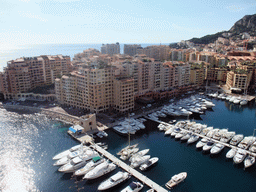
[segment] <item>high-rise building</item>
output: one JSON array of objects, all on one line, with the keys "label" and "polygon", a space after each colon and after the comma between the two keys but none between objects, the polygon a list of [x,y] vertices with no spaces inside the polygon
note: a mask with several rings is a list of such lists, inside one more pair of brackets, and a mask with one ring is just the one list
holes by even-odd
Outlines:
[{"label": "high-rise building", "polygon": [[131,55],[129,56],[133,56],[139,53],[136,51],[141,48],[142,48],[140,44],[124,44],[124,54]]},{"label": "high-rise building", "polygon": [[118,42],[115,44],[102,44],[101,51],[102,54],[107,54],[112,56],[112,55],[116,54],[120,54],[120,46]]},{"label": "high-rise building", "polygon": [[56,55],[58,56],[47,56],[29,57],[25,57],[13,60],[7,62],[7,66],[1,74],[0,82],[1,90],[4,95],[5,99],[16,98],[18,93],[25,93],[37,87],[53,84],[55,79],[56,78],[69,73],[71,70],[71,64],[70,57],[68,56]]}]

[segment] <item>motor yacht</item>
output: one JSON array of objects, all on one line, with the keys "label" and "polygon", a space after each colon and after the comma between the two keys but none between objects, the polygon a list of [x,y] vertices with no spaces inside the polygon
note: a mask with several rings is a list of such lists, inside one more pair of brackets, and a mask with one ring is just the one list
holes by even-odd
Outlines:
[{"label": "motor yacht", "polygon": [[125,151],[123,153],[120,157],[120,159],[124,160],[125,161],[126,160],[134,154],[138,152],[139,150],[139,148],[131,148],[133,149],[128,149]]},{"label": "motor yacht", "polygon": [[98,186],[98,190],[100,191],[109,189],[128,179],[130,178],[130,174],[128,172],[124,172],[120,171],[119,172],[112,176],[108,179],[104,181]]},{"label": "motor yacht", "polygon": [[238,149],[234,157],[233,158],[233,162],[236,164],[238,164],[242,162],[245,158],[247,154],[248,153],[244,150],[240,149]]},{"label": "motor yacht", "polygon": [[116,165],[113,163],[109,163],[106,161],[98,165],[93,169],[86,174],[85,175],[83,178],[84,179],[94,179],[106,174],[114,170],[115,168],[116,170]]},{"label": "motor yacht", "polygon": [[243,140],[244,136],[243,134],[238,134],[236,135],[231,139],[230,144],[236,146],[239,142]]},{"label": "motor yacht", "polygon": [[221,129],[217,132],[215,132],[217,133],[213,135],[213,139],[218,140],[220,140],[228,131],[228,129]]},{"label": "motor yacht", "polygon": [[250,151],[255,153],[256,151],[256,141],[250,146],[249,151]]},{"label": "motor yacht", "polygon": [[74,158],[66,164],[62,166],[58,169],[58,171],[68,173],[76,171],[76,170],[81,168],[81,167],[85,166],[88,161],[89,160],[93,158],[94,157],[99,156],[99,155],[96,151],[90,150],[89,150],[85,152],[86,153],[81,156],[78,156]]},{"label": "motor yacht", "polygon": [[214,134],[215,134],[220,130],[218,129],[213,129],[209,131],[206,136],[210,138],[212,138]]},{"label": "motor yacht", "polygon": [[132,162],[134,159],[135,158],[138,156],[142,156],[146,155],[149,151],[149,149],[145,149],[143,150],[142,150],[134,154],[130,157],[129,161]]},{"label": "motor yacht", "polygon": [[171,134],[171,137],[175,137],[175,135],[179,133],[181,130],[180,128],[176,128],[176,130],[175,128]]},{"label": "motor yacht", "polygon": [[228,159],[230,159],[234,157],[237,151],[237,149],[236,148],[232,148],[227,152],[226,157]]},{"label": "motor yacht", "polygon": [[199,136],[192,134],[194,135],[190,135],[192,136],[188,139],[187,143],[190,144],[194,143],[195,142],[199,139]]},{"label": "motor yacht", "polygon": [[220,153],[224,148],[225,146],[224,145],[219,143],[215,143],[214,145],[210,150],[210,152],[212,155]]},{"label": "motor yacht", "polygon": [[223,133],[220,140],[222,142],[227,143],[235,136],[235,132],[225,132],[227,133]]},{"label": "motor yacht", "polygon": [[198,149],[201,148],[206,144],[207,144],[208,141],[209,143],[209,139],[205,138],[202,138],[196,145],[197,150]]},{"label": "motor yacht", "polygon": [[173,176],[170,181],[169,181],[164,185],[169,189],[170,189],[177,185],[181,182],[184,181],[187,176],[187,173],[185,172],[181,172],[183,173],[180,173],[176,175]]},{"label": "motor yacht", "polygon": [[131,161],[131,167],[134,168],[135,168],[146,162],[150,159],[150,155],[146,155],[144,156],[138,156],[133,159],[133,161]]},{"label": "motor yacht", "polygon": [[255,156],[249,155],[245,158],[244,163],[244,167],[247,168],[251,166],[255,163]]},{"label": "motor yacht", "polygon": [[214,127],[208,127],[204,129],[203,129],[200,134],[204,136],[207,135],[208,132],[214,129],[212,128]]},{"label": "motor yacht", "polygon": [[74,172],[74,176],[75,175],[79,176],[84,175],[88,172],[94,168],[98,165],[104,162],[106,159],[99,157],[101,156],[97,156],[93,158],[91,158],[93,159],[89,162],[83,167]]},{"label": "motor yacht", "polygon": [[70,153],[66,156],[65,156],[58,160],[52,165],[57,166],[61,166],[67,164],[69,161],[70,163],[70,160],[78,156],[83,154],[85,151],[90,150],[92,150],[89,147],[85,146],[84,145],[82,151],[80,147],[78,150],[77,150]]},{"label": "motor yacht", "polygon": [[193,132],[190,132],[188,133],[181,138],[180,140],[182,141],[186,141],[191,137],[192,133]]},{"label": "motor yacht", "polygon": [[248,104],[248,100],[244,99],[240,101],[240,105],[247,105]]},{"label": "motor yacht", "polygon": [[247,136],[249,137],[245,137],[238,145],[238,147],[242,148],[240,149],[245,149],[249,148],[250,145],[254,142],[255,142],[256,138],[252,136]]},{"label": "motor yacht", "polygon": [[135,148],[139,145],[137,144],[133,144],[135,145],[129,145],[127,146],[117,153],[117,155],[121,155],[126,154],[128,150]]},{"label": "motor yacht", "polygon": [[72,152],[78,150],[78,149],[83,147],[83,145],[81,144],[79,145],[74,146],[67,150],[61,152],[57,154],[51,159],[56,160],[57,160],[62,158],[66,156]]},{"label": "motor yacht", "polygon": [[120,191],[123,192],[138,192],[142,189],[144,185],[143,184],[139,182],[134,182],[134,181],[131,183],[126,187],[122,190]]},{"label": "motor yacht", "polygon": [[202,151],[206,151],[204,152],[208,151],[213,147],[214,143],[213,141],[208,141],[210,142],[206,142],[208,143],[204,145],[202,149],[204,150]]},{"label": "motor yacht", "polygon": [[169,128],[165,131],[165,135],[167,135],[171,134],[174,129],[174,126],[169,126]]},{"label": "motor yacht", "polygon": [[188,133],[186,130],[183,130],[181,131],[175,135],[175,139],[179,139],[184,136]]},{"label": "motor yacht", "polygon": [[140,165],[139,169],[143,171],[146,170],[151,167],[158,162],[159,158],[158,157],[154,157],[150,159],[147,161],[147,162]]}]

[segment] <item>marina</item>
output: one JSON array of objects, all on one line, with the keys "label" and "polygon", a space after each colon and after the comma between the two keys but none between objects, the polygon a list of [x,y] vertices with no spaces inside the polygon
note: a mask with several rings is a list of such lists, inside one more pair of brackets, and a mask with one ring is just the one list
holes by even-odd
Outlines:
[{"label": "marina", "polygon": [[[150,154],[154,157],[158,157],[159,161],[156,167],[142,173],[144,176],[152,180],[160,186],[164,186],[170,179],[174,175],[181,172],[187,172],[188,176],[184,182],[174,187],[171,191],[206,191],[214,192],[219,190],[226,191],[234,190],[237,191],[254,191],[256,174],[255,165],[250,166],[244,170],[242,165],[233,164],[226,160],[226,154],[230,148],[225,146],[222,152],[213,157],[204,154],[197,150],[194,144],[189,145],[185,142],[177,142],[177,140],[165,136],[157,127],[160,123],[165,123],[165,125],[171,125],[167,122],[174,120],[171,118],[159,120],[159,122],[148,120],[143,124],[147,127],[137,132],[136,134],[131,136],[131,145],[139,143],[139,149],[150,149]],[[78,144],[78,142],[66,136],[69,127],[57,122],[52,122],[43,115],[36,115],[35,119],[33,115],[27,115],[21,116],[8,111],[8,115],[2,123],[13,116],[16,118],[8,123],[17,121],[23,122],[23,131],[29,135],[33,135],[32,146],[37,149],[37,153],[33,152],[33,156],[37,157],[40,162],[46,162],[38,167],[32,168],[37,170],[37,177],[30,177],[34,182],[29,188],[33,190],[50,191],[55,188],[55,191],[61,191],[65,190],[76,191],[82,188],[86,191],[96,191],[100,183],[109,176],[89,182],[83,180],[78,182],[68,173],[62,174],[52,167],[53,163],[51,159],[56,153],[72,147]],[[252,135],[254,129],[255,117],[255,108],[254,103],[244,107],[228,103],[222,100],[212,99],[216,106],[211,110],[207,110],[204,115],[201,115],[201,119],[194,119],[196,123],[206,124],[215,128],[227,128],[231,131],[235,131],[237,134]],[[127,136],[118,135],[111,129],[106,130],[108,137],[99,138],[95,138],[95,143],[100,142],[108,143],[108,153],[115,154],[127,145]],[[17,134],[14,130],[16,124],[12,124],[8,132],[4,132],[4,138],[15,138]],[[23,148],[27,148],[27,143],[23,138],[19,136],[19,145]],[[125,188],[131,181],[130,179],[116,188],[118,192]],[[1,150],[4,151],[7,146],[12,146],[11,139],[5,144]],[[37,128],[28,126],[36,123],[41,126]],[[141,191],[146,191],[150,188],[146,184]],[[44,171],[51,180],[51,183],[43,175]],[[187,120],[187,118],[178,117],[176,121]],[[27,163],[33,162],[34,159],[23,161]],[[113,172],[123,170],[120,166]],[[37,132],[41,134],[38,136],[33,134]],[[37,119],[42,119],[40,125]],[[2,171],[6,174],[6,168]],[[50,183],[47,185],[43,184],[46,182]],[[2,179],[7,183],[6,178]],[[20,123],[16,125],[20,128]],[[47,138],[48,142],[43,141]],[[58,185],[57,190],[54,186]],[[29,128],[26,132],[26,126]],[[23,156],[27,159],[29,156]],[[37,131],[32,131],[36,128]],[[118,147],[115,142],[118,142]]]}]

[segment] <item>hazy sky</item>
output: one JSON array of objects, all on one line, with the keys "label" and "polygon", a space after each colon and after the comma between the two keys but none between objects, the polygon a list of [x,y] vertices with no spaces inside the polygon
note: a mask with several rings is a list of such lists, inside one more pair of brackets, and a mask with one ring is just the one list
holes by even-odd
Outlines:
[{"label": "hazy sky", "polygon": [[212,34],[221,31],[230,29],[234,23],[245,15],[256,14],[256,0],[231,0],[227,1],[219,0],[114,0],[30,0],[0,0],[0,46],[31,44],[62,43],[113,43],[117,42],[124,43],[165,43],[176,42],[189,39],[193,37],[201,37],[208,34]]}]

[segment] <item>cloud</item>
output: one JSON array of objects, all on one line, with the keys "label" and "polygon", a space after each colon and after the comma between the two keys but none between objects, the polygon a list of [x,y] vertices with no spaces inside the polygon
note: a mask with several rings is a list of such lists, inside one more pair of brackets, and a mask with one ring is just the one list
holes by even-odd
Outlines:
[{"label": "cloud", "polygon": [[43,22],[47,22],[48,20],[44,18],[40,17],[42,16],[36,15],[30,12],[26,12],[22,11],[23,12],[19,12],[20,15],[24,17],[35,19],[37,19]]},{"label": "cloud", "polygon": [[226,7],[229,11],[234,12],[238,12],[246,10],[256,6],[256,3],[254,2],[252,3],[237,4],[234,4]]}]

